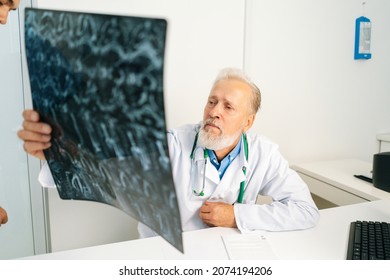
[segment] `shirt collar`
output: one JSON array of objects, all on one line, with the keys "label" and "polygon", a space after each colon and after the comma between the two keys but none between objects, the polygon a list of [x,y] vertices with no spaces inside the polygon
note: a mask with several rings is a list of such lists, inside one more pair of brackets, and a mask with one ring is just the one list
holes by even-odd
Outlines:
[{"label": "shirt collar", "polygon": [[228,167],[231,163],[237,156],[240,152],[241,151],[241,147],[242,137],[240,137],[240,140],[233,150],[220,162],[218,162],[218,160],[213,150],[207,150],[211,162],[219,172],[220,177],[221,179],[223,175]]}]

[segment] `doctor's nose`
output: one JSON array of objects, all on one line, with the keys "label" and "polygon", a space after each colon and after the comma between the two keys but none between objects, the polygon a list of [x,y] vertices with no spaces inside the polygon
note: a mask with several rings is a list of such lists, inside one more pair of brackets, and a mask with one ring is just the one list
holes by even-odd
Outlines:
[{"label": "doctor's nose", "polygon": [[209,110],[209,116],[213,118],[219,118],[221,115],[221,107],[217,105],[217,106],[214,107]]}]

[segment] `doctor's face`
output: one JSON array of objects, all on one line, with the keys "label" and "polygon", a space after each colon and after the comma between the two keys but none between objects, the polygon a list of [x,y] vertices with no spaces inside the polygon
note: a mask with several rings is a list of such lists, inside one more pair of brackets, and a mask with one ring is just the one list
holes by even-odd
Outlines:
[{"label": "doctor's face", "polygon": [[20,3],[20,0],[0,0],[0,24],[6,24],[7,22],[9,12],[17,9]]},{"label": "doctor's face", "polygon": [[222,147],[207,147],[216,150],[226,148],[229,146],[235,146],[238,142],[242,133],[247,131],[252,126],[255,116],[251,111],[251,106],[250,102],[252,93],[250,87],[243,81],[236,79],[220,80],[212,89],[206,105],[204,109],[203,124],[201,131],[203,138],[214,139],[216,142],[223,141]]}]

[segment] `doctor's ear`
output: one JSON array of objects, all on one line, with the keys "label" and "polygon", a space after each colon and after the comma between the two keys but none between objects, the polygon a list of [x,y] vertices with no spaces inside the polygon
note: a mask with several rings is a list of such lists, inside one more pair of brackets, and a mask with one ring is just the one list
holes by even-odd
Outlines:
[{"label": "doctor's ear", "polygon": [[254,122],[256,115],[257,114],[252,114],[248,116],[245,122],[244,129],[243,127],[243,132],[247,132],[252,126]]}]

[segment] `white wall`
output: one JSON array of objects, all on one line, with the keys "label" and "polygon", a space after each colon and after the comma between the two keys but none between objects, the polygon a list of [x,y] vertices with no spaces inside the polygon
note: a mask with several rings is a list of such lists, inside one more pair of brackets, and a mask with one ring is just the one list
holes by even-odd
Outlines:
[{"label": "white wall", "polygon": [[226,66],[242,67],[244,50],[243,40],[244,36],[244,25],[245,3],[241,0],[166,0],[162,1],[156,0],[113,0],[109,1],[89,0],[80,1],[76,0],[61,1],[43,0],[38,0],[38,7],[68,10],[87,11],[101,13],[142,16],[160,17],[168,20],[168,34],[166,48],[165,71],[165,90],[168,127],[176,127],[183,124],[200,121],[203,115],[203,108],[214,78],[219,70]]},{"label": "white wall", "polygon": [[353,59],[355,28],[355,19],[363,14],[362,1],[354,0],[337,1],[301,0],[294,1],[284,0],[247,0],[248,8],[245,57],[245,68],[259,85],[263,95],[263,107],[253,129],[266,135],[279,144],[282,152],[290,161],[297,161],[331,159],[350,157],[371,161],[371,155],[379,150],[375,138],[377,133],[390,132],[390,29],[390,0],[376,0],[366,1],[364,15],[372,20],[372,59],[365,61]]}]

